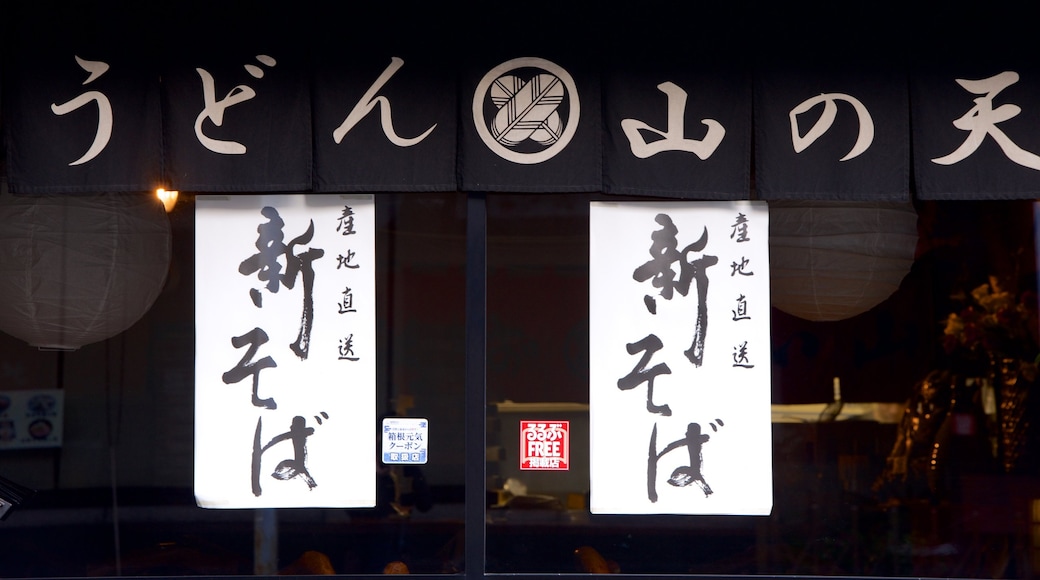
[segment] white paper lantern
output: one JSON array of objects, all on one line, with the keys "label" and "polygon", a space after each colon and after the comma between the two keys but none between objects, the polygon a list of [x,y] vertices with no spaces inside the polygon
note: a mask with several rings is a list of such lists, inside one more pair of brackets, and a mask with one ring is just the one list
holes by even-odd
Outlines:
[{"label": "white paper lantern", "polygon": [[129,328],[151,307],[164,285],[169,267],[171,251],[170,223],[161,203],[153,196],[142,194],[99,194],[95,195],[27,196],[0,195],[0,330],[40,348],[73,349],[109,338]]},{"label": "white paper lantern", "polygon": [[917,214],[910,203],[810,202],[770,202],[770,244],[771,304],[784,312],[813,321],[831,321],[845,319],[870,310],[893,294],[913,264],[917,240]]}]

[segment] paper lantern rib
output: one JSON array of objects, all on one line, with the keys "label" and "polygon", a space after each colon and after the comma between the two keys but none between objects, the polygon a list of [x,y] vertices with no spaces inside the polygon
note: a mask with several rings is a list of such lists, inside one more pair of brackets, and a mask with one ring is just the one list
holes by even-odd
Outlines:
[{"label": "paper lantern rib", "polygon": [[154,302],[164,285],[169,266],[172,245],[169,221],[163,208],[152,196],[129,194],[101,194],[95,195],[33,196],[0,196],[0,270],[4,275],[0,287],[0,330],[41,348],[73,349],[109,338],[127,329],[144,315]]},{"label": "paper lantern rib", "polygon": [[770,202],[770,260],[772,305],[789,314],[814,321],[831,321],[845,319],[868,311],[893,295],[912,266],[917,242],[917,216],[911,204],[848,202]]}]

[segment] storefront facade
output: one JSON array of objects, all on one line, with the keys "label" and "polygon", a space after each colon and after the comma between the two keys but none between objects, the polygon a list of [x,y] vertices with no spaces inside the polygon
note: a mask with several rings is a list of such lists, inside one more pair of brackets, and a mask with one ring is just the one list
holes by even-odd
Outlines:
[{"label": "storefront facade", "polygon": [[[0,476],[37,491],[0,523],[0,577],[299,574],[377,575],[403,564],[412,574],[484,576],[561,574],[1029,577],[1038,567],[1034,409],[1022,385],[1034,384],[1036,286],[1033,205],[1040,182],[1036,65],[1005,45],[961,47],[941,32],[897,36],[927,20],[875,14],[842,24],[806,6],[758,11],[752,25],[739,20],[742,7],[703,10],[679,36],[649,7],[612,15],[569,7],[538,27],[505,9],[449,26],[435,7],[401,16],[390,10],[228,4],[210,13],[180,4],[135,8],[116,17],[102,4],[69,9],[20,5],[0,9],[9,37],[2,68],[3,196],[88,196],[104,191],[147,197],[157,187],[181,190],[169,219],[169,267],[151,306],[126,330],[70,350],[40,350],[6,334],[1,345],[4,392],[62,391],[61,444],[0,448]],[[730,509],[723,513],[596,513],[591,455],[595,367],[611,356],[589,348],[601,318],[591,307],[593,209],[598,204],[748,203],[767,207],[772,225],[806,207],[864,216],[844,228],[868,227],[850,252],[863,257],[902,235],[904,266],[859,265],[846,256],[805,278],[864,287],[862,269],[893,280],[874,302],[847,306],[834,283],[813,304],[844,308],[815,314],[799,308],[795,291],[778,286],[780,236],[771,230],[772,302],[768,351],[758,362],[769,369],[772,502],[761,516]],[[199,489],[198,361],[206,357],[197,316],[223,283],[198,269],[219,248],[200,235],[204,203],[256,195],[371,200],[372,335],[350,344],[373,360],[371,428],[387,417],[428,420],[428,461],[417,464],[351,460],[345,469],[372,475],[375,506],[203,509]],[[1027,364],[1003,376],[985,355],[971,365],[950,317],[994,306],[997,295],[1026,321],[1014,353]],[[517,456],[528,423],[569,426],[567,469],[528,470]],[[152,43],[146,24],[160,21],[173,30],[194,30],[193,42]],[[882,29],[904,41],[873,48],[855,40]],[[750,32],[761,38],[750,53],[723,48]],[[636,30],[607,47],[592,42],[606,30]],[[736,426],[702,419],[706,442]],[[649,437],[642,426],[619,425],[643,449]],[[715,456],[705,443],[702,466],[745,459]],[[632,401],[642,414],[654,406],[644,387]],[[1004,406],[1019,407],[1016,432]],[[651,457],[666,447],[651,437]],[[286,241],[301,230],[287,221]]]}]

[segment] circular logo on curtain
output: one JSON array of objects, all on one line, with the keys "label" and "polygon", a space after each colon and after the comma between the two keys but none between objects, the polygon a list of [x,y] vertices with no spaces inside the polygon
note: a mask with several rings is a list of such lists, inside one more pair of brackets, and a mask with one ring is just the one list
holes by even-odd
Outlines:
[{"label": "circular logo on curtain", "polygon": [[576,131],[580,110],[578,95],[573,79],[567,71],[549,60],[531,57],[522,57],[505,62],[488,71],[478,84],[473,98],[473,116],[476,129],[481,139],[495,154],[511,162],[522,164],[537,164],[552,158],[565,148]]}]

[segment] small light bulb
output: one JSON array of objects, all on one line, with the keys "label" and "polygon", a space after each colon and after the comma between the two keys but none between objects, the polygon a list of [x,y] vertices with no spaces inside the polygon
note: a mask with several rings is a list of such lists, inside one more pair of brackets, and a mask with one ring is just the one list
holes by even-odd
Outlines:
[{"label": "small light bulb", "polygon": [[172,212],[178,197],[178,191],[169,191],[162,188],[156,189],[156,196],[162,203],[166,212],[168,213]]}]

